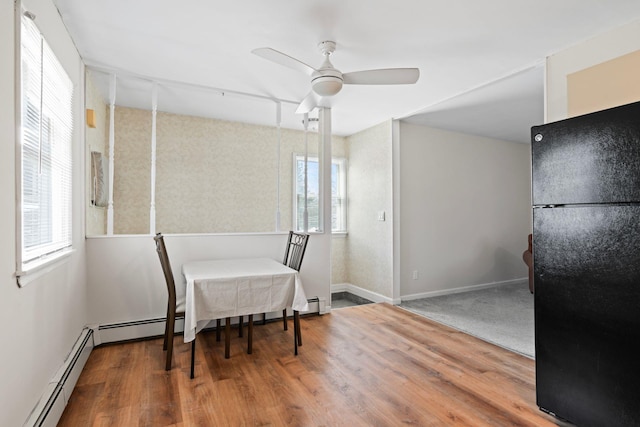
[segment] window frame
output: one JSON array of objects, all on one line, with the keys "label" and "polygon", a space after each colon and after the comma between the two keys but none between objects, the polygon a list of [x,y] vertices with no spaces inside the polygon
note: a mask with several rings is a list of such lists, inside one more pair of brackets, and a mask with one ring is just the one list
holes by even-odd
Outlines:
[{"label": "window frame", "polygon": [[[338,199],[342,200],[342,207],[339,222],[343,227],[334,229],[332,219],[332,224],[331,233],[336,235],[348,233],[348,225],[347,220],[348,216],[347,197],[347,170],[348,160],[344,157],[332,157],[331,161],[332,167],[337,164],[339,172],[337,177],[338,181],[337,185],[339,194]],[[297,178],[297,166],[299,161],[304,161],[305,156],[303,154],[293,153],[292,208],[292,229],[299,231],[304,231],[298,225],[298,201],[297,187],[298,183]],[[318,155],[307,155],[307,162],[314,162],[318,164],[318,170],[319,180],[322,181],[322,171]],[[323,202],[324,198],[320,193],[318,199],[319,223],[322,225]],[[318,230],[306,231],[313,233],[322,233],[323,231],[320,226]],[[332,210],[333,211],[334,202],[333,191],[331,196]],[[332,178],[332,186],[333,184],[333,176]]]},{"label": "window frame", "polygon": [[[44,35],[27,10],[17,1],[15,9],[15,134],[16,147],[15,158],[16,180],[16,277],[18,286],[23,286],[58,265],[73,252],[73,172],[74,100],[77,95],[73,82]],[[39,65],[41,77],[36,84],[40,84],[40,105],[28,104],[37,108],[37,120],[40,130],[46,121],[46,132],[39,131],[37,136],[38,154],[40,165],[47,164],[43,162],[43,135],[51,147],[50,165],[47,169],[50,184],[57,180],[64,183],[58,188],[46,184],[48,198],[54,200],[46,208],[50,238],[40,241],[28,250],[25,246],[25,206],[28,202],[25,197],[24,162],[29,161],[29,157],[23,155],[25,129],[23,108],[27,102],[26,82],[23,73],[23,58],[28,51],[23,48],[23,30],[25,26],[23,20],[32,22],[33,27],[27,30],[40,35],[41,47]],[[63,101],[64,109],[69,108],[62,115],[63,126],[55,125],[53,117],[59,118],[57,114],[47,115],[46,110],[55,111],[54,106],[60,108],[55,100],[60,94]],[[38,205],[41,210],[43,197],[38,195]],[[46,83],[52,83],[53,91],[47,90]],[[52,66],[48,74],[48,64]],[[60,207],[57,212],[53,212],[56,207]]]}]

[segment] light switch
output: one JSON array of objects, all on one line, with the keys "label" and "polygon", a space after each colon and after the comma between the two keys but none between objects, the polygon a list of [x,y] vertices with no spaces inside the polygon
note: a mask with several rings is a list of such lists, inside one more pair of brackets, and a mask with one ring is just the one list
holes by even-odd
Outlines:
[{"label": "light switch", "polygon": [[385,211],[379,211],[377,217],[378,221],[385,221]]}]

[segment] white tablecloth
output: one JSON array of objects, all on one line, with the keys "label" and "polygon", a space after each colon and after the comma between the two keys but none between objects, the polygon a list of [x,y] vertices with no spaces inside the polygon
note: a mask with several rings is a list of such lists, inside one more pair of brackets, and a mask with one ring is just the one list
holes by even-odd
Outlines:
[{"label": "white tablecloth", "polygon": [[186,297],[184,342],[194,341],[196,335],[210,320],[276,311],[289,307],[298,311],[308,311],[307,299],[298,272],[273,259],[263,258],[212,260],[185,263],[181,268],[186,281]]}]

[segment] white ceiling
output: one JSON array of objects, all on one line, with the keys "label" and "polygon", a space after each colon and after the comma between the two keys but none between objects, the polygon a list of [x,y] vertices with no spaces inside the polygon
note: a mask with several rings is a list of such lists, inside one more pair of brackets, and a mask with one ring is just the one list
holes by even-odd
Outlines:
[{"label": "white ceiling", "polygon": [[544,67],[540,65],[517,73],[426,108],[404,120],[410,123],[418,124],[502,140],[517,142],[530,142],[530,127],[543,124],[544,114]]},{"label": "white ceiling", "polygon": [[[332,56],[334,66],[344,72],[375,68],[419,67],[421,76],[417,84],[396,86],[347,86],[331,100],[334,134],[349,135],[389,119],[418,115],[407,120],[436,127],[515,141],[528,141],[529,126],[542,123],[542,65],[545,57],[596,35],[640,18],[640,0],[459,0],[455,1],[415,0],[384,1],[380,0],[246,0],[242,1],[176,0],[54,0],[81,55],[87,64],[152,78],[186,83],[298,102],[310,91],[307,75],[270,62],[251,53],[255,47],[272,47],[313,66],[319,66],[323,60],[315,45],[324,40],[337,41],[337,50]],[[226,119],[254,122],[248,110],[226,108]],[[295,104],[284,103],[287,109],[295,110]]]}]

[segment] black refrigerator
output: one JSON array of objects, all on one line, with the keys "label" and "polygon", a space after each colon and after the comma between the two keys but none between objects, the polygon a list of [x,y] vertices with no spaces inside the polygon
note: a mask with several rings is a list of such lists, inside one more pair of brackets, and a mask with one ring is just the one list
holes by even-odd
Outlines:
[{"label": "black refrigerator", "polygon": [[532,130],[532,176],[536,392],[537,404],[542,410],[580,426],[640,426],[640,262],[640,102],[531,128]]}]

